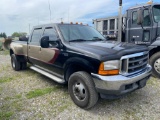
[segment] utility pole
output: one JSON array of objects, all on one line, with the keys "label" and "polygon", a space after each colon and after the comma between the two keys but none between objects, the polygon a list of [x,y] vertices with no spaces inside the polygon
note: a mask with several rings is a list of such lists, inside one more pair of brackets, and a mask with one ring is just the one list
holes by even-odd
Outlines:
[{"label": "utility pole", "polygon": [[122,0],[119,0],[119,16],[118,29],[118,41],[121,42],[122,40],[121,41],[122,35]]},{"label": "utility pole", "polygon": [[50,1],[48,0],[49,7],[50,17],[50,23],[51,21],[51,12]]}]

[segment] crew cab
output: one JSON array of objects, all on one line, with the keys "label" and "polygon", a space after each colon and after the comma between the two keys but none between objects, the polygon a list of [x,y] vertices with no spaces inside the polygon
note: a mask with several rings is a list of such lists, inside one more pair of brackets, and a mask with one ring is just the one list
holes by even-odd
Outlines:
[{"label": "crew cab", "polygon": [[34,27],[32,31],[28,41],[16,41],[12,42],[10,46],[10,50],[11,62],[13,69],[17,71],[26,69],[27,65],[27,62],[31,64],[31,69],[40,73],[61,84],[68,84],[68,90],[72,100],[73,100],[76,105],[84,109],[88,109],[94,106],[98,102],[99,97],[104,98],[116,98],[133,91],[144,87],[151,74],[151,67],[148,63],[148,48],[144,46],[139,46],[134,44],[111,41],[106,41],[104,37],[96,30],[94,28],[87,25],[77,24],[71,24],[58,23],[54,24],[39,25]]}]

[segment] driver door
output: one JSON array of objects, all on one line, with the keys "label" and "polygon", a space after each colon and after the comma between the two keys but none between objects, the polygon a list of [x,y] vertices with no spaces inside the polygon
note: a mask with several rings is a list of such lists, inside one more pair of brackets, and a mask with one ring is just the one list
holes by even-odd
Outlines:
[{"label": "driver door", "polygon": [[132,10],[131,15],[131,26],[130,30],[129,34],[130,32],[129,42],[137,44],[149,44],[151,40],[151,37],[152,25],[150,13],[148,8],[144,8],[143,11],[143,21],[142,25],[138,25],[137,23],[138,15],[137,9]]}]

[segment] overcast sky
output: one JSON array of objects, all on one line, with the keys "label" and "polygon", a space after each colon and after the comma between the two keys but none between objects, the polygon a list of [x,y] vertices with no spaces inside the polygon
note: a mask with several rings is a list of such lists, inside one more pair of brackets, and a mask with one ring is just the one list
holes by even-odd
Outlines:
[{"label": "overcast sky", "polygon": [[[92,25],[92,19],[101,18],[102,18],[113,15],[117,15],[118,8],[118,4],[119,0],[0,0],[1,1],[0,6],[0,32],[6,32],[8,36],[12,34],[14,32],[25,32],[29,33],[29,23],[31,27],[35,25],[48,23],[53,22],[61,22],[61,18],[62,18],[64,22],[72,21],[73,22],[81,22]],[[137,3],[139,4],[147,2],[149,0],[123,0],[123,13],[128,7],[136,5]],[[49,3],[47,2],[50,2],[51,14],[51,22],[50,20]],[[154,0],[154,2],[158,2],[160,0]]]}]

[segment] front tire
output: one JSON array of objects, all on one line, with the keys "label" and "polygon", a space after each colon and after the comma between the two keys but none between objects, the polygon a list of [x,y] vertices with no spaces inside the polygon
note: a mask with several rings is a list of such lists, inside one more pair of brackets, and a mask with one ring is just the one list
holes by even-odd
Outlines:
[{"label": "front tire", "polygon": [[82,71],[78,72],[76,72],[71,75],[69,79],[68,87],[69,93],[71,97],[71,98],[76,105],[84,109],[88,109],[92,107],[97,103],[98,99],[98,94],[95,88],[94,83],[91,76],[87,73]]},{"label": "front tire", "polygon": [[160,52],[156,53],[155,54],[151,56],[150,60],[150,64],[152,67],[152,75],[155,77],[160,78]]},{"label": "front tire", "polygon": [[21,67],[19,60],[18,62],[17,58],[15,54],[12,54],[11,57],[11,63],[12,67],[15,71],[19,71],[20,69],[20,65]]}]

